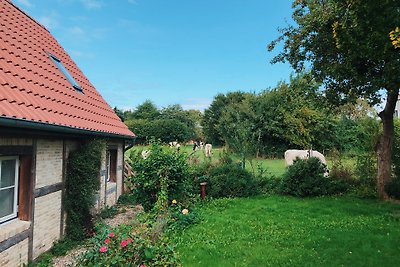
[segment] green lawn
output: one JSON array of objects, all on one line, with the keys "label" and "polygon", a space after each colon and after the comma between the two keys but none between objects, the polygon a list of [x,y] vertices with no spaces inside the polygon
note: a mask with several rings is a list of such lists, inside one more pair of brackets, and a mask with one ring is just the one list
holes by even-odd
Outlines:
[{"label": "green lawn", "polygon": [[217,200],[207,203],[201,210],[203,221],[187,229],[177,240],[177,249],[184,266],[342,266],[399,266],[400,248],[400,205],[392,204],[369,200],[363,200],[345,197],[341,198],[328,197],[308,199],[300,199],[278,196],[267,196],[248,199]]}]

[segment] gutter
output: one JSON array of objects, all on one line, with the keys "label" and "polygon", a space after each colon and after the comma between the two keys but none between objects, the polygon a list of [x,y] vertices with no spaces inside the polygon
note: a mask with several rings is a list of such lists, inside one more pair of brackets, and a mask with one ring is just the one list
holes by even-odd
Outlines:
[{"label": "gutter", "polygon": [[65,134],[72,135],[94,136],[103,137],[114,138],[126,140],[132,140],[132,144],[136,138],[136,136],[132,136],[116,134],[107,132],[95,131],[70,127],[68,126],[63,126],[52,124],[44,123],[42,122],[30,121],[22,119],[12,118],[8,118],[0,117],[0,126],[5,127],[19,128],[40,131],[44,131],[48,132]]}]

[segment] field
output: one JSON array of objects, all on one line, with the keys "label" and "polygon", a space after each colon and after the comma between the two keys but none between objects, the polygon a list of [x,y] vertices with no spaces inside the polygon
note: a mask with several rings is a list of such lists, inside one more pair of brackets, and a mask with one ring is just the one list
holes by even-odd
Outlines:
[{"label": "field", "polygon": [[[285,169],[285,164],[283,159],[253,159],[252,161],[255,169],[257,169],[258,164],[269,173],[275,176],[280,176],[284,173]],[[205,156],[204,150],[198,150],[193,153],[193,145],[186,145],[182,146],[180,151],[189,155],[191,155],[197,158],[200,163],[208,159]],[[213,148],[213,155],[211,159],[213,162],[218,161],[222,153],[222,148]],[[136,146],[129,150],[126,155],[128,155],[131,153],[136,153],[148,148],[148,146]],[[246,161],[246,167],[249,171],[253,171],[251,165],[249,161]],[[239,162],[239,158],[234,156],[233,159]]]},{"label": "field", "polygon": [[250,199],[222,199],[209,202],[200,211],[203,220],[198,224],[186,230],[177,240],[177,248],[184,266],[296,266],[398,266],[398,256],[400,252],[400,206],[371,200],[363,200],[346,197],[337,198],[327,197],[308,199],[301,199],[278,196],[264,196]]}]

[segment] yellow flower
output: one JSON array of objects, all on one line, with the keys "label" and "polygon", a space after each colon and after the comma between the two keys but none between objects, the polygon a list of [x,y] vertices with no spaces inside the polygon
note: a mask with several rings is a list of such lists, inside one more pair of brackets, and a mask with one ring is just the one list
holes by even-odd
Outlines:
[{"label": "yellow flower", "polygon": [[187,209],[183,209],[182,212],[182,214],[187,215],[189,212],[189,210]]},{"label": "yellow flower", "polygon": [[172,204],[177,204],[177,202],[174,198],[174,200],[172,200]]}]

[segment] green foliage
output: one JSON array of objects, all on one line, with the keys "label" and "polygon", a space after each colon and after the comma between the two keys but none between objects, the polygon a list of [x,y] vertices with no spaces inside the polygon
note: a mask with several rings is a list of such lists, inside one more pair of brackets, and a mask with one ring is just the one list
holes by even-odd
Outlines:
[{"label": "green foliage", "polygon": [[97,214],[97,218],[98,217],[102,219],[111,218],[115,216],[119,211],[117,207],[115,206],[106,206]]},{"label": "green foliage", "polygon": [[67,173],[65,195],[65,209],[67,214],[66,225],[66,236],[73,240],[81,240],[88,236],[93,231],[93,225],[91,212],[97,191],[98,191],[100,184],[99,175],[102,155],[105,150],[105,141],[95,140],[93,141],[89,141],[84,144],[77,150],[70,153],[67,165]]},{"label": "green foliage", "polygon": [[138,204],[137,201],[137,199],[134,194],[130,193],[126,193],[121,195],[120,196],[117,203],[121,205],[134,205]]},{"label": "green foliage", "polygon": [[282,179],[281,193],[300,197],[319,196],[328,194],[330,187],[330,182],[329,178],[324,176],[324,174],[326,171],[326,167],[318,158],[312,157],[308,159],[298,159],[294,161],[293,165],[290,165],[287,170]]},{"label": "green foliage", "polygon": [[125,122],[128,127],[132,131],[138,136],[137,143],[146,143],[151,140],[151,138],[167,143],[173,141],[183,142],[192,139],[197,139],[202,136],[202,132],[200,126],[202,115],[200,111],[192,110],[183,110],[180,105],[172,105],[160,110],[150,101],[148,100],[137,107],[135,111],[128,111],[123,115],[127,118]]},{"label": "green foliage", "polygon": [[283,51],[274,58],[273,63],[288,61],[294,69],[299,71],[304,69],[305,65],[309,66],[314,77],[325,85],[325,95],[333,104],[338,105],[348,102],[354,102],[359,98],[365,99],[371,104],[377,104],[385,102],[385,107],[378,114],[381,119],[383,132],[377,146],[379,169],[377,177],[378,193],[381,198],[385,197],[383,184],[391,179],[391,142],[393,135],[393,116],[400,89],[400,75],[393,75],[400,67],[400,53],[395,49],[390,41],[388,33],[397,26],[400,13],[400,0],[389,0],[377,1],[373,0],[355,1],[329,0],[325,1],[313,0],[307,1],[294,1],[293,21],[297,24],[281,30],[281,36],[270,44],[269,50],[273,50],[278,42],[284,41]]},{"label": "green foliage", "polygon": [[391,197],[395,199],[400,200],[400,178],[394,178],[386,184],[385,185],[385,190],[387,194]]},{"label": "green foliage", "polygon": [[153,142],[149,149],[151,152],[148,158],[144,159],[140,157],[139,153],[131,155],[132,167],[135,171],[135,175],[129,178],[130,181],[133,186],[131,189],[133,195],[137,196],[137,202],[142,204],[145,210],[147,211],[152,209],[161,196],[163,200],[184,199],[190,195],[192,186],[193,179],[191,178],[186,155],[164,147],[162,147],[159,143]]},{"label": "green foliage", "polygon": [[175,232],[175,234],[179,234],[185,229],[194,224],[197,224],[200,220],[196,208],[192,207],[187,207],[179,202],[172,202],[168,209],[169,214],[168,231],[171,232]]},{"label": "green foliage", "polygon": [[[303,70],[306,61],[315,77],[320,81],[324,81],[327,90],[326,95],[337,103],[345,98],[354,102],[358,97],[363,97],[373,103],[380,103],[381,92],[382,88],[389,90],[397,90],[395,94],[396,100],[400,86],[400,78],[396,75],[392,75],[392,70],[400,69],[400,53],[393,48],[389,38],[388,33],[397,26],[398,20],[400,3],[396,0],[386,0],[378,2],[374,0],[354,1],[350,4],[346,1],[336,0],[328,0],[322,4],[318,0],[296,1],[293,5],[293,18],[296,25],[281,29],[281,36],[270,44],[269,50],[273,49],[278,42],[283,41],[284,45],[283,51],[274,58],[273,62],[288,61],[297,70]],[[385,14],[384,18],[378,14]]]},{"label": "green foliage", "polygon": [[212,169],[208,183],[206,189],[208,195],[215,198],[228,197],[246,197],[258,194],[258,186],[254,179],[253,175],[239,165],[235,164],[223,164]]},{"label": "green foliage", "polygon": [[207,143],[211,143],[214,145],[224,145],[224,138],[219,131],[218,126],[219,128],[219,120],[224,110],[229,104],[240,103],[244,98],[247,93],[241,92],[232,92],[225,95],[223,94],[219,94],[215,96],[213,101],[208,108],[204,111],[204,115],[202,123],[204,134]]},{"label": "green foliage", "polygon": [[143,265],[150,266],[166,266],[170,267],[181,266],[173,249],[164,239],[156,240],[151,240],[147,227],[141,226],[127,226],[121,226],[113,230],[105,227],[98,232],[95,237],[91,239],[91,248],[81,256],[76,266],[139,266]]}]

